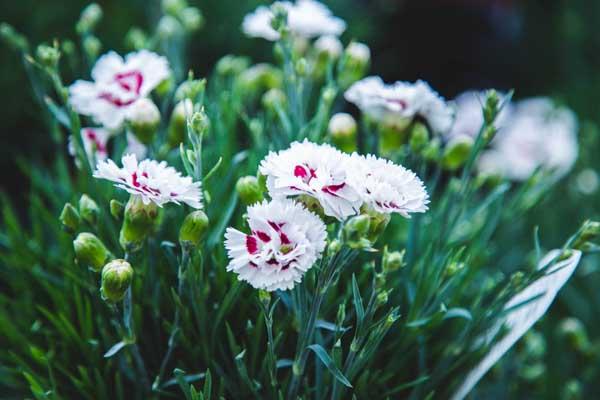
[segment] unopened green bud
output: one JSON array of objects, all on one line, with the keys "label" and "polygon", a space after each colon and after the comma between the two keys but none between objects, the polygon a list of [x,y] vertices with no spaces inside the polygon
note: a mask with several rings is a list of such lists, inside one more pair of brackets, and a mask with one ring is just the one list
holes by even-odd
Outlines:
[{"label": "unopened green bud", "polygon": [[434,137],[426,146],[423,150],[422,154],[425,159],[430,162],[436,162],[439,160],[441,152],[441,143],[440,138]]},{"label": "unopened green bud", "polygon": [[198,8],[194,7],[187,7],[181,11],[179,16],[181,21],[184,28],[187,32],[194,32],[199,30],[203,27],[204,23],[204,18],[201,12]]},{"label": "unopened green bud", "polygon": [[182,246],[198,246],[204,238],[209,228],[209,220],[206,214],[202,210],[197,210],[187,215],[183,222],[179,232],[179,240]]},{"label": "unopened green bud", "polygon": [[357,249],[371,248],[371,243],[368,238],[370,227],[370,223],[371,219],[366,215],[360,215],[350,218],[345,224],[343,229],[344,241],[349,247]]},{"label": "unopened green bud", "polygon": [[354,118],[350,114],[344,113],[338,113],[333,115],[329,122],[328,129],[331,140],[334,145],[341,150],[347,153],[351,153],[357,150],[357,124]]},{"label": "unopened green bud", "polygon": [[73,41],[69,40],[64,40],[61,44],[61,49],[63,53],[64,54],[70,57],[74,56],[76,51],[76,47]]},{"label": "unopened green bud", "polygon": [[305,58],[301,58],[296,61],[295,66],[295,71],[298,76],[303,77],[307,75],[308,69],[308,64]]},{"label": "unopened green bud", "polygon": [[381,124],[378,126],[379,138],[379,151],[382,156],[389,156],[400,149],[407,141],[408,135],[407,127],[409,126],[409,120],[405,119],[393,122]]},{"label": "unopened green bud", "polygon": [[491,141],[495,136],[497,132],[497,128],[493,125],[489,125],[484,128],[484,131],[482,136],[484,141],[487,143],[491,142]]},{"label": "unopened green bud", "polygon": [[192,101],[188,99],[179,102],[174,108],[172,112],[168,129],[167,140],[168,144],[172,147],[176,147],[185,140],[187,129],[187,116],[191,117],[194,111],[194,107]]},{"label": "unopened green bud", "polygon": [[55,47],[42,44],[37,47],[36,54],[37,60],[43,65],[50,68],[56,68],[60,59],[60,53],[59,49]]},{"label": "unopened green bud", "polygon": [[340,251],[342,247],[342,243],[338,240],[337,239],[333,239],[329,244],[327,250],[327,252],[330,257],[335,255],[336,254]]},{"label": "unopened green bud", "polygon": [[370,225],[368,235],[368,239],[371,243],[375,243],[381,234],[383,233],[391,219],[390,214],[386,213],[381,213],[377,212],[372,209],[367,209],[365,213],[370,219]]},{"label": "unopened green bud", "polygon": [[137,27],[132,27],[127,33],[125,37],[125,42],[128,47],[135,50],[140,50],[146,48],[148,43],[148,38],[145,32],[141,29]]},{"label": "unopened green bud", "polygon": [[267,91],[262,97],[262,103],[265,108],[273,112],[279,107],[283,107],[287,100],[285,94],[279,89],[275,88]]},{"label": "unopened green bud", "polygon": [[329,109],[333,103],[337,95],[337,91],[335,88],[331,87],[326,87],[322,92],[321,97],[323,102],[325,106]]},{"label": "unopened green bud", "polygon": [[205,92],[206,86],[206,79],[188,79],[180,84],[175,93],[175,100],[180,102],[181,101],[187,99],[194,101]]},{"label": "unopened green bud", "polygon": [[76,231],[79,226],[80,222],[80,217],[78,212],[72,204],[66,203],[64,206],[59,218],[62,225],[65,230],[72,233]]},{"label": "unopened green bud", "polygon": [[116,259],[105,265],[102,270],[101,283],[101,294],[103,299],[110,302],[117,302],[123,299],[132,282],[134,271],[130,264],[126,261],[122,259]]},{"label": "unopened green bud", "polygon": [[161,118],[160,112],[157,106],[148,98],[141,98],[130,107],[128,112],[127,119],[130,128],[139,141],[147,145],[151,143],[157,131],[160,124]]},{"label": "unopened green bud", "polygon": [[388,252],[386,247],[383,254],[382,263],[383,270],[386,272],[392,272],[397,270],[401,268],[405,265],[404,262],[405,250],[399,251],[394,251]]},{"label": "unopened green bud", "polygon": [[161,98],[163,98],[166,96],[170,93],[174,86],[174,78],[171,72],[170,74],[169,72],[169,76],[161,81],[158,85],[155,90],[156,94]]},{"label": "unopened green bud", "polygon": [[366,74],[368,70],[370,62],[370,49],[364,44],[356,42],[351,42],[344,51],[340,64],[340,70],[338,78],[338,82],[343,89],[347,88],[355,82],[363,78]]},{"label": "unopened green bud", "polygon": [[82,219],[91,225],[95,225],[97,223],[98,217],[100,210],[96,202],[86,194],[84,194],[80,197],[79,204],[79,213]]},{"label": "unopened green bud", "polygon": [[286,8],[280,3],[276,2],[271,6],[271,10],[274,16],[271,19],[271,27],[276,31],[283,35],[287,34],[288,29],[287,22],[288,14]]},{"label": "unopened green bud", "polygon": [[510,284],[512,288],[516,289],[520,289],[524,281],[525,277],[524,273],[521,271],[515,271],[510,277]]},{"label": "unopened green bud", "polygon": [[271,293],[265,290],[259,290],[258,293],[259,300],[265,308],[266,310],[269,306],[271,301]]},{"label": "unopened green bud", "polygon": [[29,46],[26,37],[21,34],[15,30],[12,26],[4,22],[0,24],[0,38],[6,42],[10,46],[15,50],[20,51],[27,51]]},{"label": "unopened green bud", "polygon": [[190,120],[191,128],[196,134],[200,136],[204,136],[208,134],[211,125],[210,120],[202,108],[200,111],[194,112]]},{"label": "unopened green bud", "polygon": [[123,219],[124,211],[125,207],[123,203],[118,201],[114,199],[110,200],[110,212],[113,217],[118,221],[122,220]]},{"label": "unopened green bud", "polygon": [[446,146],[442,158],[442,164],[444,168],[453,171],[463,166],[469,157],[473,146],[473,140],[471,137],[464,135],[460,135],[451,139]]},{"label": "unopened green bud", "polygon": [[251,205],[261,201],[264,199],[264,193],[260,184],[257,178],[253,176],[245,176],[240,178],[239,178],[236,184],[236,190],[243,204],[247,205]]},{"label": "unopened green bud", "polygon": [[140,197],[132,195],[129,200],[125,208],[124,219],[120,233],[120,244],[125,251],[135,251],[140,249],[143,242],[150,233],[152,233],[156,225],[159,213],[158,206],[154,203],[144,204]]},{"label": "unopened green bud", "polygon": [[410,130],[410,136],[409,143],[412,151],[416,153],[420,153],[426,146],[428,142],[429,136],[428,130],[425,124],[419,122],[415,122],[412,126]]},{"label": "unopened green bud", "polygon": [[102,45],[100,41],[96,36],[88,35],[83,39],[82,46],[86,54],[90,59],[95,60],[99,55],[102,49]]},{"label": "unopened green bud", "polygon": [[600,234],[600,222],[587,220],[583,223],[578,236],[573,243],[573,248],[577,249],[581,249],[586,243],[594,241]]},{"label": "unopened green bud", "polygon": [[173,16],[178,16],[188,5],[186,0],[162,0],[161,5],[162,9],[164,12]]},{"label": "unopened green bud", "polygon": [[216,65],[216,71],[218,75],[225,76],[230,76],[235,77],[239,76],[242,72],[248,68],[250,64],[250,60],[246,57],[237,56],[231,55],[226,55],[219,60]]},{"label": "unopened green bud", "polygon": [[92,3],[84,8],[78,21],[76,25],[76,30],[78,34],[88,33],[94,30],[98,23],[102,18],[103,14],[102,9],[97,3]]},{"label": "unopened green bud", "polygon": [[266,90],[274,88],[279,88],[282,86],[283,78],[281,70],[269,64],[261,63],[250,67],[241,73],[239,77],[238,82],[242,91],[252,93]]},{"label": "unopened green bud", "polygon": [[383,305],[387,304],[389,296],[387,291],[383,291],[378,294],[377,293],[376,302],[376,306],[379,307]]},{"label": "unopened green bud", "polygon": [[498,94],[493,88],[486,93],[486,97],[484,109],[484,120],[487,125],[492,125],[493,122],[498,112],[498,107],[500,99]]},{"label": "unopened green bud", "polygon": [[156,32],[162,40],[167,40],[181,34],[183,31],[183,27],[179,21],[174,17],[170,15],[165,15],[160,18]]},{"label": "unopened green bud", "polygon": [[566,318],[562,320],[558,328],[558,334],[567,339],[569,343],[575,350],[584,352],[589,348],[590,342],[586,331],[584,326],[581,321],[575,318]]},{"label": "unopened green bud", "polygon": [[100,239],[95,236],[94,234],[86,232],[81,232],[73,242],[75,256],[78,264],[89,267],[95,271],[99,272],[105,264],[112,256]]}]

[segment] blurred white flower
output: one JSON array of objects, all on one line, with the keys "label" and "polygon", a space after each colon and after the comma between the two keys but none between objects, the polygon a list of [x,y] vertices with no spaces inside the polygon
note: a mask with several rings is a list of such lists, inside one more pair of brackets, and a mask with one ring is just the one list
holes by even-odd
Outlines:
[{"label": "blurred white flower", "polygon": [[[331,11],[324,5],[314,0],[298,0],[294,3],[285,1],[279,3],[287,12],[288,22],[288,26],[291,32],[299,37],[310,39],[319,36],[329,35],[338,36],[344,32],[346,25],[343,20],[332,15]],[[260,6],[253,12],[245,16],[242,26],[243,32],[248,36],[262,38],[272,41],[278,40],[280,35],[277,31],[272,28],[271,23],[273,16],[271,9],[265,6]]]},{"label": "blurred white flower", "polygon": [[167,166],[166,161],[159,162],[147,159],[139,162],[134,154],[127,154],[122,157],[123,168],[119,168],[112,160],[102,161],[98,163],[94,178],[104,179],[115,182],[116,186],[134,195],[140,196],[144,204],[154,203],[162,207],[164,203],[172,202],[179,204],[183,202],[194,208],[202,208],[201,182],[192,182],[191,177],[184,177],[172,167]]},{"label": "blurred white flower", "polygon": [[369,47],[365,44],[358,42],[353,41],[349,43],[345,51],[346,51],[348,57],[362,64],[366,64],[370,62],[371,53]]},{"label": "blurred white flower", "polygon": [[321,54],[325,54],[332,58],[338,58],[342,53],[344,49],[342,44],[340,40],[335,36],[331,35],[322,36],[314,42],[314,46],[316,51]]},{"label": "blurred white flower", "polygon": [[350,183],[349,156],[328,145],[318,145],[307,140],[301,143],[297,142],[292,143],[290,148],[279,152],[272,152],[261,162],[259,172],[267,177],[267,187],[272,198],[305,195],[315,198],[320,204],[325,214],[343,220],[348,216],[356,214],[362,202],[360,195]]},{"label": "blurred white flower", "polygon": [[[94,159],[98,161],[106,159],[108,156],[107,144],[110,137],[110,132],[105,129],[92,127],[88,127],[81,129],[81,136],[86,154],[89,159]],[[70,155],[75,157],[76,153],[75,149],[75,145],[73,142],[74,138],[69,135],[68,150]],[[77,164],[80,161],[76,160]]]},{"label": "blurred white flower", "polygon": [[484,152],[478,163],[479,170],[485,173],[501,175],[511,180],[520,181],[528,179],[536,170],[540,169],[553,175],[557,179],[565,175],[573,167],[578,155],[577,130],[578,125],[576,117],[570,109],[563,107],[556,107],[549,98],[533,98],[514,103],[513,110],[503,127],[491,143],[491,149]]},{"label": "blurred white flower", "polygon": [[351,156],[353,185],[359,188],[365,204],[369,205],[374,210],[381,213],[398,213],[409,219],[411,213],[421,213],[427,211],[429,201],[427,192],[422,181],[411,171],[388,160],[371,155],[363,156],[355,153]]},{"label": "blurred white flower", "polygon": [[414,83],[404,82],[399,81],[393,84],[385,84],[380,77],[371,76],[354,83],[345,93],[345,99],[355,104],[364,113],[371,118],[386,125],[396,126],[402,128],[406,126],[416,117],[422,118],[435,133],[443,133],[451,128],[454,116],[454,110],[425,82],[420,80]]},{"label": "blurred white flower", "polygon": [[292,200],[276,199],[269,202],[264,201],[247,208],[248,222],[251,231],[248,235],[230,227],[225,234],[225,244],[230,260],[227,270],[238,274],[238,279],[247,282],[255,288],[269,291],[290,289],[300,282],[305,272],[310,269],[319,258],[325,247],[327,234],[325,224],[314,214]]},{"label": "blurred white flower", "polygon": [[93,82],[78,80],[69,87],[70,103],[78,113],[92,117],[99,123],[110,129],[115,129],[121,126],[127,115],[128,109],[138,100],[148,95],[156,86],[169,77],[170,73],[168,62],[166,58],[146,50],[142,50],[127,55],[124,59],[116,53],[111,51],[98,59],[92,71]]},{"label": "blurred white flower", "polygon": [[576,181],[576,186],[579,191],[584,194],[589,195],[595,193],[600,185],[600,180],[597,173],[591,168],[586,168],[580,172],[577,176]]}]

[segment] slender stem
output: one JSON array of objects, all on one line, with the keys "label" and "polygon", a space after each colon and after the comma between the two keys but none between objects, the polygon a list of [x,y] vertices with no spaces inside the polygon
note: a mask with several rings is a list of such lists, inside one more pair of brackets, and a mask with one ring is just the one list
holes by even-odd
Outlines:
[{"label": "slender stem", "polygon": [[[181,319],[179,306],[176,305],[175,313],[170,336],[168,342],[168,349],[163,359],[158,373],[152,386],[153,391],[158,389],[162,380],[167,366],[171,358],[173,352],[176,346],[176,339],[180,329],[180,321]],[[187,267],[190,261],[190,253],[188,248],[185,245],[182,249],[182,257],[178,267],[178,288],[177,293],[179,298],[182,297],[185,285],[185,280]]]},{"label": "slender stem", "polygon": [[132,290],[130,286],[127,290],[124,300],[123,307],[123,324],[127,332],[128,340],[132,342],[130,346],[136,367],[140,376],[141,384],[145,391],[149,391],[150,385],[146,368],[138,346],[136,342],[134,328],[131,322],[132,320]]}]

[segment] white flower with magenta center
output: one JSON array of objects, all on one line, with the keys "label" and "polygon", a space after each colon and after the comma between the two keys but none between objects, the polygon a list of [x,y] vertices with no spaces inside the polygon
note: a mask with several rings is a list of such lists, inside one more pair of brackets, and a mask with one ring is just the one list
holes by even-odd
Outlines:
[{"label": "white flower with magenta center", "polygon": [[[298,37],[309,39],[319,36],[329,35],[338,36],[344,32],[346,25],[343,20],[332,15],[331,11],[324,5],[314,0],[298,0],[294,3],[288,2],[278,2],[287,12],[289,30]],[[277,31],[272,28],[271,22],[274,15],[270,8],[264,6],[260,6],[253,12],[245,16],[242,26],[243,31],[247,36],[263,38],[272,41],[278,40],[280,35]]]},{"label": "white flower with magenta center", "polygon": [[[93,156],[97,161],[104,160],[108,157],[108,149],[107,147],[110,136],[110,132],[105,129],[92,127],[89,127],[81,129],[81,136],[87,157],[91,159]],[[75,146],[73,137],[69,136],[68,150],[70,155],[74,156],[76,155]]]},{"label": "white flower with magenta center", "polygon": [[413,83],[399,81],[391,85],[385,84],[380,77],[367,77],[353,84],[345,93],[345,99],[355,104],[364,113],[373,119],[384,124],[404,128],[416,117],[422,118],[435,133],[443,133],[451,128],[454,116],[454,111],[424,80]]},{"label": "white flower with magenta center", "polygon": [[255,288],[271,291],[292,289],[296,283],[301,282],[304,273],[309,270],[320,257],[326,245],[326,228],[323,222],[314,214],[299,204],[287,199],[276,199],[269,202],[265,201],[249,207],[247,211],[250,233],[246,234],[230,227],[225,234],[225,244],[230,260],[227,270],[238,274],[238,279],[247,282]]},{"label": "white flower with magenta center", "polygon": [[185,203],[194,208],[202,208],[201,182],[192,182],[191,177],[184,177],[172,167],[167,166],[166,161],[159,162],[147,159],[139,162],[134,154],[127,154],[122,157],[123,168],[119,168],[112,160],[98,162],[94,177],[115,182],[116,186],[134,195],[140,196],[144,204],[154,203],[160,206],[172,201],[177,204]]},{"label": "white flower with magenta center", "polygon": [[352,157],[354,186],[359,187],[365,204],[380,213],[398,213],[409,219],[411,213],[421,213],[427,211],[429,201],[427,192],[422,181],[411,171],[388,160],[371,155],[364,156],[354,153]]},{"label": "white flower with magenta center", "polygon": [[127,117],[128,111],[133,104],[145,97],[157,86],[170,75],[169,65],[166,58],[146,50],[142,50],[137,52],[128,54],[124,59],[116,53],[111,51],[98,59],[92,71],[93,82],[89,81],[78,80],[69,87],[70,103],[78,113],[92,117],[99,123],[110,129],[118,129]]},{"label": "white flower with magenta center", "polygon": [[325,214],[342,220],[356,213],[362,203],[360,195],[350,182],[349,156],[328,145],[318,145],[306,140],[302,143],[298,142],[292,143],[290,148],[279,152],[272,152],[261,162],[259,172],[267,177],[267,187],[272,198],[305,195],[316,199],[320,204]]}]

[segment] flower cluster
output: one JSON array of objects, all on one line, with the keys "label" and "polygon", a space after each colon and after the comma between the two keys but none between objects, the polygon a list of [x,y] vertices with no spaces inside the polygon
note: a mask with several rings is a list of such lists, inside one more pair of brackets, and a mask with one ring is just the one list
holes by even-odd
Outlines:
[{"label": "flower cluster", "polygon": [[354,83],[345,93],[346,100],[354,104],[364,113],[371,118],[385,125],[401,128],[405,127],[416,118],[424,120],[435,133],[446,133],[451,127],[454,119],[454,111],[425,81],[419,81],[412,83],[400,81],[390,85],[384,83],[380,77],[371,76]]},{"label": "flower cluster", "polygon": [[[318,216],[289,198],[297,199],[302,203],[315,201],[324,214],[342,221],[365,210],[383,214],[397,213],[408,218],[411,213],[418,213],[427,211],[428,195],[422,182],[414,173],[390,161],[378,158],[372,155],[362,156],[356,153],[349,155],[325,144],[320,145],[306,141],[292,143],[290,148],[277,152],[270,152],[260,165],[259,172],[266,177],[267,189],[273,201],[253,205],[248,211],[248,221],[252,234],[246,235],[233,229],[228,230],[226,245],[231,260],[228,269],[237,272],[240,279],[248,282],[255,287],[268,290],[292,288],[294,282],[299,282],[304,272],[308,270],[324,249],[325,234],[324,224]],[[305,243],[300,254],[308,256],[298,257],[296,250],[299,243]],[[299,232],[309,239],[305,242]]]},{"label": "flower cluster", "polygon": [[127,154],[122,157],[123,168],[119,168],[111,159],[99,162],[94,177],[115,182],[117,187],[125,190],[131,194],[140,197],[144,204],[154,203],[159,206],[172,202],[177,204],[185,203],[194,208],[202,208],[201,182],[193,182],[191,177],[184,177],[173,168],[168,166],[165,162],[159,162],[147,159],[139,162],[134,154]]},{"label": "flower cluster", "polygon": [[[319,36],[339,36],[344,32],[346,25],[344,21],[332,15],[331,11],[324,5],[314,0],[297,0],[296,3],[286,2],[277,3],[287,11],[287,23],[290,30],[293,34],[299,37],[309,39]],[[280,35],[271,25],[274,14],[272,10],[265,6],[260,6],[253,12],[245,16],[242,26],[242,30],[247,36],[261,38],[272,41],[278,40]]]},{"label": "flower cluster", "polygon": [[112,51],[102,56],[96,63],[91,73],[93,81],[78,80],[69,87],[70,103],[78,113],[92,117],[96,122],[109,129],[118,129],[127,118],[137,101],[144,98],[163,81],[169,77],[170,73],[168,62],[166,58],[146,50],[142,50],[128,55],[124,58]]}]

